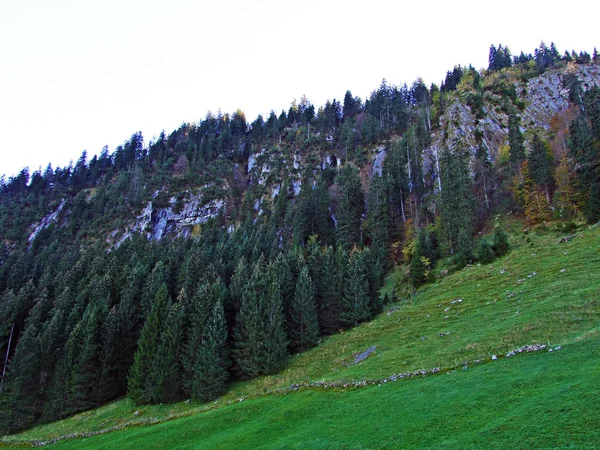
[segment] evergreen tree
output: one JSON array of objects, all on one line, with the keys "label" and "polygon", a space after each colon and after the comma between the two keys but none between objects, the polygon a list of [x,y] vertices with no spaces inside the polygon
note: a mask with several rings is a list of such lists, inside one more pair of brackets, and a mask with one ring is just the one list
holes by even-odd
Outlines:
[{"label": "evergreen tree", "polygon": [[345,165],[339,173],[337,182],[340,186],[341,190],[337,211],[337,219],[338,223],[337,232],[337,243],[347,249],[349,249],[361,243],[361,219],[364,208],[364,197],[358,171],[354,166],[349,165]]},{"label": "evergreen tree", "polygon": [[225,288],[219,279],[211,286],[214,294],[212,309],[204,326],[201,343],[198,353],[198,359],[196,364],[194,389],[192,393],[194,397],[207,401],[215,399],[224,392],[229,375],[228,369],[231,363],[227,343],[227,327],[223,303],[225,295]]},{"label": "evergreen tree", "polygon": [[440,213],[442,236],[450,254],[457,254],[461,264],[466,263],[471,256],[472,249],[473,217],[473,202],[472,185],[468,163],[469,152],[459,144],[454,150],[445,149],[442,153],[442,185]]},{"label": "evergreen tree", "polygon": [[234,352],[238,371],[242,376],[253,377],[262,374],[268,374],[277,371],[285,362],[287,342],[283,322],[282,298],[280,289],[272,267],[267,267],[262,257],[253,266],[252,274],[243,293],[240,309],[236,317],[236,326],[234,330],[235,347]]},{"label": "evergreen tree", "polygon": [[290,337],[290,347],[295,351],[302,351],[315,345],[318,339],[319,331],[313,285],[309,272],[308,267],[305,266],[300,273],[296,286],[293,300],[290,306],[290,315],[291,321],[289,333]]},{"label": "evergreen tree", "polygon": [[356,326],[358,323],[368,319],[371,313],[370,308],[370,302],[369,287],[365,262],[363,253],[357,250],[353,250],[350,255],[346,272],[343,296],[342,301],[343,309],[341,315],[342,323],[347,326]]},{"label": "evergreen tree", "polygon": [[344,287],[345,265],[347,259],[347,255],[340,246],[335,250],[331,247],[327,247],[323,256],[322,268],[322,274],[320,278],[321,288],[319,295],[318,311],[319,323],[321,334],[332,334],[339,331],[342,327],[341,316],[343,308],[342,299]]},{"label": "evergreen tree", "polygon": [[170,302],[167,286],[164,282],[160,286],[157,292],[149,314],[142,329],[138,343],[138,348],[135,354],[133,363],[130,369],[128,380],[128,396],[137,404],[144,404],[153,402],[153,389],[158,376],[154,371],[157,350],[161,339],[161,332],[163,328]]},{"label": "evergreen tree", "polygon": [[106,313],[106,303],[89,303],[81,320],[71,338],[79,341],[73,363],[68,384],[68,403],[70,412],[81,411],[99,405],[98,396],[100,390],[101,366],[100,358],[102,346],[101,331]]},{"label": "evergreen tree", "polygon": [[554,167],[550,146],[540,138],[539,134],[534,134],[531,146],[531,150],[528,156],[528,165],[530,175],[534,183],[544,189],[549,204],[550,203],[551,193],[550,194],[553,184],[553,171]]},{"label": "evergreen tree", "polygon": [[182,381],[181,376],[182,370],[180,354],[183,342],[184,329],[183,327],[185,308],[179,303],[175,303],[169,306],[164,324],[161,331],[160,340],[156,353],[152,369],[153,373],[154,384],[150,387],[152,403],[172,402],[180,399],[182,391]]},{"label": "evergreen tree", "polygon": [[513,166],[513,170],[517,171],[525,157],[525,151],[523,141],[523,137],[520,130],[520,118],[514,113],[509,114],[509,122],[508,126],[509,130],[508,138],[510,149],[510,161]]}]

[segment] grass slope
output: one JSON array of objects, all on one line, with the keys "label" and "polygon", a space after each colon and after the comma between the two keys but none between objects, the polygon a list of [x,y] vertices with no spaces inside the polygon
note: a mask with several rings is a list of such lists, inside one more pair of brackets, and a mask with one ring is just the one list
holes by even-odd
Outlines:
[{"label": "grass slope", "polygon": [[[569,243],[559,243],[556,235],[512,233],[513,252],[490,265],[469,267],[422,289],[412,301],[396,305],[371,322],[324,340],[317,348],[293,358],[287,368],[279,374],[233,385],[229,393],[214,403],[200,404],[194,402],[136,408],[126,399],[57,423],[44,425],[3,440],[6,445],[52,439],[72,433],[94,432],[116,426],[142,425],[188,416],[150,427],[132,427],[93,438],[62,441],[56,446],[123,447],[130,445],[140,447],[276,447],[355,448],[411,446],[455,447],[490,446],[519,442],[521,446],[583,446],[597,442],[600,426],[589,420],[599,412],[592,399],[597,397],[600,309],[600,229],[587,230]],[[284,395],[264,395],[293,384],[319,380],[338,383],[386,378],[391,375],[436,367],[443,370],[459,367],[458,371],[348,391],[312,389]],[[563,345],[562,352],[521,355],[488,363],[491,357],[531,343]],[[376,345],[376,351],[360,364],[353,364],[354,355]],[[483,361],[474,367],[473,360]],[[469,369],[461,370],[466,361]]]}]

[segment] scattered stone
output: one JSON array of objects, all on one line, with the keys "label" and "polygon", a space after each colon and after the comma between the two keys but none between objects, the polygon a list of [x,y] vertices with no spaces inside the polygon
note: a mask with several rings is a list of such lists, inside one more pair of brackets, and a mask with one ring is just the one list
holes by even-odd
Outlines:
[{"label": "scattered stone", "polygon": [[376,348],[376,346],[372,346],[362,353],[358,354],[355,358],[354,363],[356,364],[362,361],[367,358],[370,354],[374,352]]},{"label": "scattered stone", "polygon": [[560,349],[563,348],[559,345],[560,346],[557,346],[553,349],[556,351],[562,350]]},{"label": "scattered stone", "polygon": [[451,332],[440,332],[439,335],[441,337],[447,336],[451,334]]},{"label": "scattered stone", "polygon": [[546,348],[546,344],[530,344],[532,345],[527,345],[514,350],[506,354],[506,357],[514,356],[514,355],[525,352],[529,352],[538,351],[542,350]]},{"label": "scattered stone", "polygon": [[567,269],[565,268],[566,269],[562,269],[561,268],[560,273],[565,273]]},{"label": "scattered stone", "polygon": [[134,416],[138,416],[140,413],[140,411],[138,410],[133,413]]},{"label": "scattered stone", "polygon": [[497,360],[497,358],[498,360],[497,355],[492,355],[491,359],[493,360]]},{"label": "scattered stone", "polygon": [[452,308],[448,307],[446,308],[445,308],[444,312],[447,312]]},{"label": "scattered stone", "polygon": [[452,304],[461,303],[463,301],[462,298],[459,298],[450,302]]}]

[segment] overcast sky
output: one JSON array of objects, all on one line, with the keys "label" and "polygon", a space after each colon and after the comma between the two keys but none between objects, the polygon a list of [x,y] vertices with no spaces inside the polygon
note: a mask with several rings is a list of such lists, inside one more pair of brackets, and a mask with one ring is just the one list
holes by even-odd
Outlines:
[{"label": "overcast sky", "polygon": [[448,1],[410,2],[378,0],[298,0],[160,1],[3,0],[0,4],[0,174],[13,175],[26,165],[32,172],[50,162],[55,168],[76,160],[85,148],[91,158],[107,144],[111,152],[139,129],[147,142],[164,129],[168,134],[184,122],[196,122],[210,111],[232,112],[241,107],[250,123],[258,115],[289,108],[291,101],[305,95],[318,108],[328,99],[342,100],[346,89],[364,99],[386,78],[391,84],[411,83],[418,77],[438,84],[455,64],[486,68],[490,44],[507,44],[513,53],[531,52],[543,41],[554,41],[561,53],[566,49],[593,51],[594,46],[600,46],[598,28],[599,4],[591,1]]}]

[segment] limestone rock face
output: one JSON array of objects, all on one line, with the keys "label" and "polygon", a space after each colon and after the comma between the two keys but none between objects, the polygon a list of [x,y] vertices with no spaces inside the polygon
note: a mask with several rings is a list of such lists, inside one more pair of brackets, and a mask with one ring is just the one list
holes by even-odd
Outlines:
[{"label": "limestone rock face", "polygon": [[[434,158],[438,150],[442,148],[452,149],[459,143],[467,148],[474,154],[478,145],[476,134],[480,134],[492,160],[497,158],[501,147],[508,144],[508,115],[501,107],[502,98],[494,93],[486,91],[483,96],[482,117],[477,118],[475,112],[467,103],[465,98],[458,98],[446,108],[444,113],[440,118],[440,130],[433,135],[431,147],[425,151],[425,157],[429,157],[430,161],[423,161],[427,166],[433,167],[435,163]],[[587,65],[583,66],[574,65],[555,70],[549,70],[537,77],[532,78],[525,83],[518,82],[514,85],[518,102],[525,107],[516,110],[521,119],[522,132],[531,129],[549,129],[552,118],[569,107],[569,91],[565,77],[575,76],[584,92],[594,86],[600,86],[600,66]]]},{"label": "limestone rock face", "polygon": [[170,206],[163,208],[154,208],[152,202],[148,202],[148,204],[137,218],[133,226],[122,236],[117,245],[135,233],[144,233],[149,240],[159,240],[167,235],[186,237],[190,235],[194,226],[205,223],[209,220],[215,218],[221,214],[225,207],[225,201],[217,198],[204,203],[202,195],[190,195],[189,199],[180,202],[184,204],[177,205],[177,200],[174,196],[170,200]]}]

